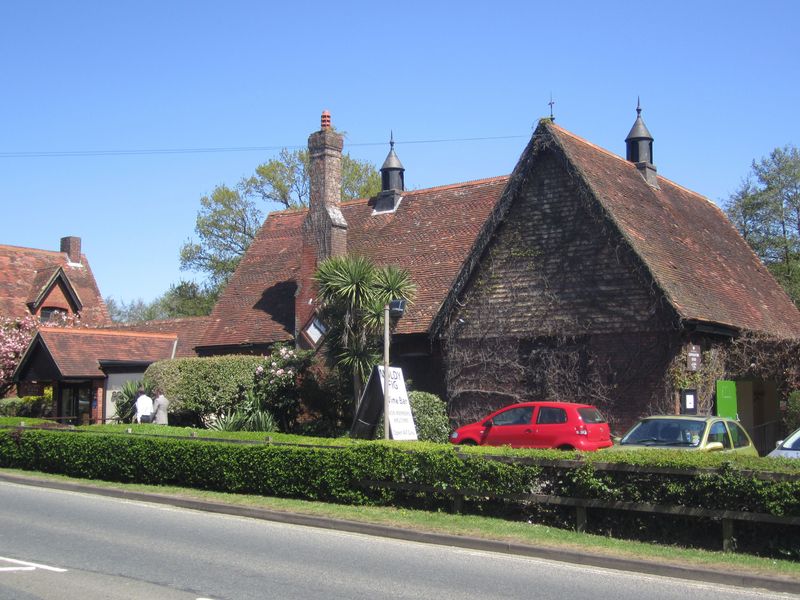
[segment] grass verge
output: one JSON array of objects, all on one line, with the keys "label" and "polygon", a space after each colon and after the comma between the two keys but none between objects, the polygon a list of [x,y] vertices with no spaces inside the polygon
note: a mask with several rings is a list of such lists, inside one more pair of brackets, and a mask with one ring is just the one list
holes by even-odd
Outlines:
[{"label": "grass verge", "polygon": [[0,469],[0,473],[7,473],[48,480],[65,481],[107,488],[176,496],[193,499],[336,519],[376,524],[419,531],[477,538],[596,554],[680,566],[691,566],[737,573],[788,578],[800,581],[800,563],[786,560],[769,559],[749,555],[708,551],[614,539],[534,524],[505,521],[493,518],[382,507],[367,507],[340,505],[289,499],[221,493],[175,487],[112,483],[98,480],[79,479],[58,475],[12,469]]}]

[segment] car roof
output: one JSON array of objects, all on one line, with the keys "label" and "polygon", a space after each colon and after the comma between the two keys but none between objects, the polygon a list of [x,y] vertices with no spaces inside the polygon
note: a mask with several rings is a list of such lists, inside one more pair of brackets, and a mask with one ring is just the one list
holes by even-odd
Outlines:
[{"label": "car roof", "polygon": [[640,421],[647,420],[674,420],[697,421],[702,421],[709,422],[713,420],[722,420],[732,422],[736,421],[730,418],[711,415],[652,415],[647,417],[643,417]]},{"label": "car roof", "polygon": [[530,401],[528,402],[522,402],[509,405],[503,407],[499,410],[515,407],[532,407],[536,406],[557,407],[566,407],[589,408],[596,408],[595,406],[587,404],[561,401]]}]

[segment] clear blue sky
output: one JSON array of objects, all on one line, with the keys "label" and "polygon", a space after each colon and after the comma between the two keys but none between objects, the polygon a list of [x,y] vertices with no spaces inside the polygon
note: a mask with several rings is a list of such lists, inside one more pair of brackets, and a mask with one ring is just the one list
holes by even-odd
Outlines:
[{"label": "clear blue sky", "polygon": [[[600,146],[624,156],[624,139],[634,121],[637,95],[641,97],[644,118],[655,139],[654,158],[660,174],[719,203],[738,187],[753,161],[779,146],[800,143],[799,3],[792,0],[748,2],[458,2],[405,2],[123,1],[7,1],[0,6],[0,46],[2,85],[0,96],[0,200],[4,225],[0,243],[56,250],[61,236],[80,235],[103,295],[124,301],[151,300],[191,273],[179,271],[178,249],[192,236],[200,198],[221,183],[234,184],[283,147],[304,147],[324,108],[331,111],[334,125],[347,133],[345,151],[380,165],[387,154],[389,132],[393,130],[408,187],[420,188],[510,173],[538,118],[548,115],[551,92],[558,124]],[[71,156],[19,156],[24,153],[231,148],[275,148],[247,151]],[[409,141],[501,137],[510,139],[413,144]]]}]

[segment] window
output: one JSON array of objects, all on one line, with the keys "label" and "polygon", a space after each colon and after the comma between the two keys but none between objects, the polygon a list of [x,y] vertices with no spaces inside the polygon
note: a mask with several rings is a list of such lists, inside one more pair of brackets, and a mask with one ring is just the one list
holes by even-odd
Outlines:
[{"label": "window", "polygon": [[734,422],[729,422],[728,426],[733,443],[733,447],[737,448],[746,447],[750,445],[749,439],[741,426]]},{"label": "window", "polygon": [[42,324],[47,324],[47,323],[60,321],[69,314],[65,309],[50,307],[45,307],[47,308],[42,308],[39,314],[39,319]]},{"label": "window", "polygon": [[723,447],[727,449],[731,448],[731,442],[727,430],[723,421],[715,421],[711,426],[708,436],[708,443],[717,442],[722,443]]},{"label": "window", "polygon": [[565,409],[554,407],[540,407],[537,418],[537,424],[559,424],[567,422],[567,417]]},{"label": "window", "polygon": [[597,409],[593,408],[579,408],[578,411],[579,414],[584,423],[591,424],[606,423],[606,420],[603,416]]},{"label": "window", "polygon": [[500,413],[493,418],[492,421],[495,426],[514,425],[521,425],[530,424],[533,410],[533,407],[517,407]]},{"label": "window", "polygon": [[323,322],[315,316],[305,329],[305,333],[315,346],[317,345],[328,329]]}]

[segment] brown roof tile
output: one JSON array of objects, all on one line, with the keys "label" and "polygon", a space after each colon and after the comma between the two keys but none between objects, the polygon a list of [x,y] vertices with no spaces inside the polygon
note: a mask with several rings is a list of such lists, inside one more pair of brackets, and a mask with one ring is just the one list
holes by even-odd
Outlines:
[{"label": "brown roof tile", "polygon": [[85,324],[96,325],[105,325],[110,323],[110,318],[86,257],[82,255],[81,265],[70,263],[65,253],[4,245],[0,245],[0,315],[10,317],[21,317],[29,314],[27,304],[38,299],[43,292],[42,287],[48,283],[60,266],[82,304],[81,312],[82,320]]},{"label": "brown roof tile", "polygon": [[79,328],[50,328],[42,327],[30,347],[34,347],[38,338],[44,344],[55,362],[62,376],[66,378],[85,377],[97,378],[105,376],[100,367],[100,361],[130,361],[153,362],[171,357],[176,338],[176,335],[130,332],[101,329]]},{"label": "brown roof tile", "polygon": [[209,321],[209,317],[189,317],[160,320],[156,320],[130,324],[116,324],[108,328],[123,332],[159,333],[177,336],[178,342],[174,357],[191,357],[196,356],[194,349],[202,338]]},{"label": "brown roof tile", "polygon": [[[408,270],[417,287],[417,297],[398,325],[398,333],[426,333],[471,248],[475,238],[505,187],[507,176],[414,191],[405,191],[396,212],[373,215],[373,205],[367,198],[342,203],[341,210],[348,224],[348,253],[370,257],[378,265],[392,264]],[[202,346],[213,346],[293,340],[295,283],[299,275],[302,246],[302,226],[307,210],[276,212],[268,217],[212,313],[211,322],[202,341]]]},{"label": "brown roof tile", "polygon": [[682,319],[722,324],[739,329],[765,332],[779,336],[800,337],[800,312],[719,208],[706,198],[659,176],[658,189],[647,185],[634,164],[594,145],[553,124],[546,124],[548,129],[602,206],[648,269]]},{"label": "brown roof tile", "polygon": [[[708,200],[659,176],[659,190],[648,186],[633,164],[584,140],[551,123],[545,123],[534,135],[550,135],[556,142],[682,318],[783,335],[800,336],[800,319],[796,308],[718,208]],[[348,224],[348,253],[371,257],[378,265],[391,264],[407,269],[418,288],[415,301],[398,325],[398,333],[428,333],[445,300],[452,301],[455,281],[466,281],[467,260],[493,209],[499,219],[505,212],[506,198],[500,203],[510,179],[506,176],[404,193],[395,213],[374,214],[369,199],[342,202],[341,211]],[[301,271],[302,226],[307,210],[272,213],[267,219],[213,311],[201,345],[205,347],[271,343],[293,339],[296,284]],[[526,150],[512,177],[524,177],[523,169],[532,167]],[[298,300],[301,307],[311,299],[312,291],[300,289]]]}]

